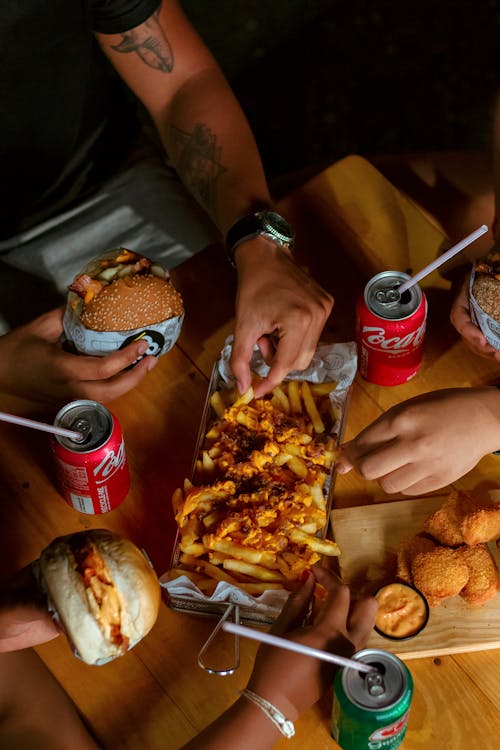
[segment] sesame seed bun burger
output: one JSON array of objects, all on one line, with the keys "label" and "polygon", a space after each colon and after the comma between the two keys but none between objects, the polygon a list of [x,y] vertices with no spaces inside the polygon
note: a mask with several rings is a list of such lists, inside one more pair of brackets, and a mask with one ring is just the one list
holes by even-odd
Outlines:
[{"label": "sesame seed bun burger", "polygon": [[480,307],[490,316],[500,323],[500,250],[493,250],[486,256],[476,261],[475,268],[475,276],[472,287],[472,291],[475,298]]},{"label": "sesame seed bun burger", "polygon": [[475,262],[470,278],[469,287],[469,297],[471,318],[483,333],[488,343],[496,349],[500,351],[500,251],[493,249],[485,256]]},{"label": "sesame seed bun burger", "polygon": [[173,285],[165,268],[140,254],[124,248],[117,248],[91,263],[84,272],[78,275],[69,287],[67,307],[64,319],[64,327],[67,341],[71,342],[76,350],[86,354],[104,355],[125,346],[143,336],[150,339],[152,350],[145,353],[157,355],[163,354],[171,348],[179,335],[184,313],[182,297]]},{"label": "sesame seed bun burger", "polygon": [[139,642],[152,628],[157,618],[160,601],[160,586],[156,574],[140,550],[130,541],[107,530],[95,529],[56,538],[42,551],[39,561],[39,575],[41,585],[48,595],[49,605],[64,631],[77,656],[90,665],[99,665],[121,656]]}]

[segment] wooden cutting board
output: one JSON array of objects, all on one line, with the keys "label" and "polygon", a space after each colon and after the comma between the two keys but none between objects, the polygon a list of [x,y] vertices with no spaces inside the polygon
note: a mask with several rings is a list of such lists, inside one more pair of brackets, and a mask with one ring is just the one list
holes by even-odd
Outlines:
[{"label": "wooden cutting board", "polygon": [[[330,515],[333,535],[341,550],[339,561],[342,577],[347,582],[373,591],[393,562],[399,541],[404,536],[422,531],[425,518],[442,504],[444,495],[424,498],[333,510]],[[398,642],[386,639],[373,632],[367,646],[384,649],[406,659],[496,648],[500,647],[500,593],[494,598],[481,607],[471,607],[459,596],[452,597],[437,607],[431,609],[429,623],[422,633],[409,640]],[[496,545],[490,542],[490,548],[500,570],[500,563]]]}]

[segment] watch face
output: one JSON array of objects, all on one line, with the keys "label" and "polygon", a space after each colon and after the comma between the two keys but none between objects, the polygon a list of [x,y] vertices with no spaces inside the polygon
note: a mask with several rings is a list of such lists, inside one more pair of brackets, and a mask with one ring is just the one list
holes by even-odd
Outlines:
[{"label": "watch face", "polygon": [[284,242],[289,243],[293,240],[294,236],[293,229],[286,219],[279,214],[273,211],[266,211],[261,214],[263,226],[267,229],[274,235]]}]

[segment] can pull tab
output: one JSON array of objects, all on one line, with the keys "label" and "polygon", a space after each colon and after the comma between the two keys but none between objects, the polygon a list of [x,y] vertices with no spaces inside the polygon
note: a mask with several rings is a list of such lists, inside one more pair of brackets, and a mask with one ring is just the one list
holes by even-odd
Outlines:
[{"label": "can pull tab", "polygon": [[400,301],[401,296],[399,292],[397,287],[388,287],[390,288],[380,289],[375,293],[375,297],[379,303],[386,304],[394,303]]},{"label": "can pull tab", "polygon": [[385,685],[382,673],[375,669],[374,668],[371,672],[367,673],[365,678],[368,694],[372,696],[378,696],[383,695],[386,691]]},{"label": "can pull tab", "polygon": [[89,436],[90,436],[91,428],[89,421],[83,418],[77,419],[72,427],[73,430],[80,433],[80,439],[73,439],[73,442],[80,444],[86,441]]}]

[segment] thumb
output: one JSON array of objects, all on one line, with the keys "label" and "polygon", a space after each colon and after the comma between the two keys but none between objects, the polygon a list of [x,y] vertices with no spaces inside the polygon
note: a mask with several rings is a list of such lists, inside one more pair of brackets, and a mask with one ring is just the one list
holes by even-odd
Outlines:
[{"label": "thumb", "polygon": [[235,332],[230,361],[230,366],[233,374],[236,380],[238,391],[241,394],[246,393],[252,382],[250,367],[250,362],[253,354],[254,344],[251,338],[244,339],[238,332]]},{"label": "thumb", "polygon": [[336,473],[341,474],[345,474],[352,470],[354,466],[347,456],[345,449],[348,444],[344,445],[346,446],[342,446],[341,452],[337,459],[335,463],[335,469]]},{"label": "thumb", "polygon": [[290,594],[286,602],[280,615],[271,630],[273,634],[281,635],[301,626],[307,613],[315,588],[315,578],[309,571],[307,578],[301,586]]}]

